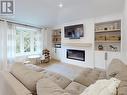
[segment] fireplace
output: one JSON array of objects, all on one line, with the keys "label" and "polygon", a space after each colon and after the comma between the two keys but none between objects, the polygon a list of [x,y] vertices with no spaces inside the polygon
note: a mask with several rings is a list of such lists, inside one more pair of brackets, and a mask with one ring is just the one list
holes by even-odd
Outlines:
[{"label": "fireplace", "polygon": [[67,54],[66,52],[67,56],[68,59],[72,59],[80,61],[85,61],[85,50],[79,50],[67,49]]}]

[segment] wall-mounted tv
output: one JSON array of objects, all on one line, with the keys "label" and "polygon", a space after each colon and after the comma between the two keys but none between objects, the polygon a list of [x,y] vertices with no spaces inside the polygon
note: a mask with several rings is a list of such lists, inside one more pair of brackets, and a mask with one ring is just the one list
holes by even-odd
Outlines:
[{"label": "wall-mounted tv", "polygon": [[76,39],[80,39],[80,37],[84,37],[84,29],[83,24],[77,24],[79,25],[66,26],[64,28],[64,32],[65,38]]}]

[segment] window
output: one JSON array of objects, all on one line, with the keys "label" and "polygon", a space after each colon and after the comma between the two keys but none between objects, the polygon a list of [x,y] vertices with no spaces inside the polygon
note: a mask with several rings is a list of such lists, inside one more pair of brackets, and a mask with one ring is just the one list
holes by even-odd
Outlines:
[{"label": "window", "polygon": [[41,36],[40,31],[36,29],[32,29],[21,27],[16,27],[16,54],[20,54],[18,55],[25,54],[32,54],[41,52],[41,41],[40,43],[41,39],[40,41]]}]

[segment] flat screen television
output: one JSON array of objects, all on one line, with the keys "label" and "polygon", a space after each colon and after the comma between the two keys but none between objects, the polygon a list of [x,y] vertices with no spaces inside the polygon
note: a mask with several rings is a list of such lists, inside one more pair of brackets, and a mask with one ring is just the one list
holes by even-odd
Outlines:
[{"label": "flat screen television", "polygon": [[80,39],[80,37],[84,37],[84,29],[83,24],[77,24],[79,25],[66,26],[64,28],[64,32],[65,38],[76,39]]}]

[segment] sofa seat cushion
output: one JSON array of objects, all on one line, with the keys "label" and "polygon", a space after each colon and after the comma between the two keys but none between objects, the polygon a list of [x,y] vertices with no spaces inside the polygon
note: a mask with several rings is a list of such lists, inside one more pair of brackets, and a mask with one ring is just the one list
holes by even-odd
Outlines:
[{"label": "sofa seat cushion", "polygon": [[[96,69],[87,69],[81,72],[74,80],[74,81],[86,86],[87,86],[87,87],[95,82],[97,81],[95,80],[106,78],[105,75],[106,75],[103,70],[102,72],[100,69],[94,68]],[[104,74],[104,75],[103,76],[103,74]]]},{"label": "sofa seat cushion", "polygon": [[42,78],[44,79],[40,79],[37,83],[36,90],[37,88],[37,95],[71,95],[68,93],[64,90],[51,80],[50,80],[46,78]]},{"label": "sofa seat cushion", "polygon": [[33,93],[36,93],[36,84],[38,80],[42,78],[43,75],[40,73],[27,68],[24,64],[16,63],[18,64],[13,64],[13,65],[10,72],[23,84]]},{"label": "sofa seat cushion", "polygon": [[79,95],[83,92],[86,87],[86,86],[83,85],[76,82],[72,82],[69,84],[70,85],[66,87],[65,90],[72,95]]},{"label": "sofa seat cushion", "polygon": [[71,82],[71,80],[62,75],[61,75],[57,73],[46,70],[41,72],[44,78],[50,79],[51,80],[61,87],[61,88],[65,89]]}]

